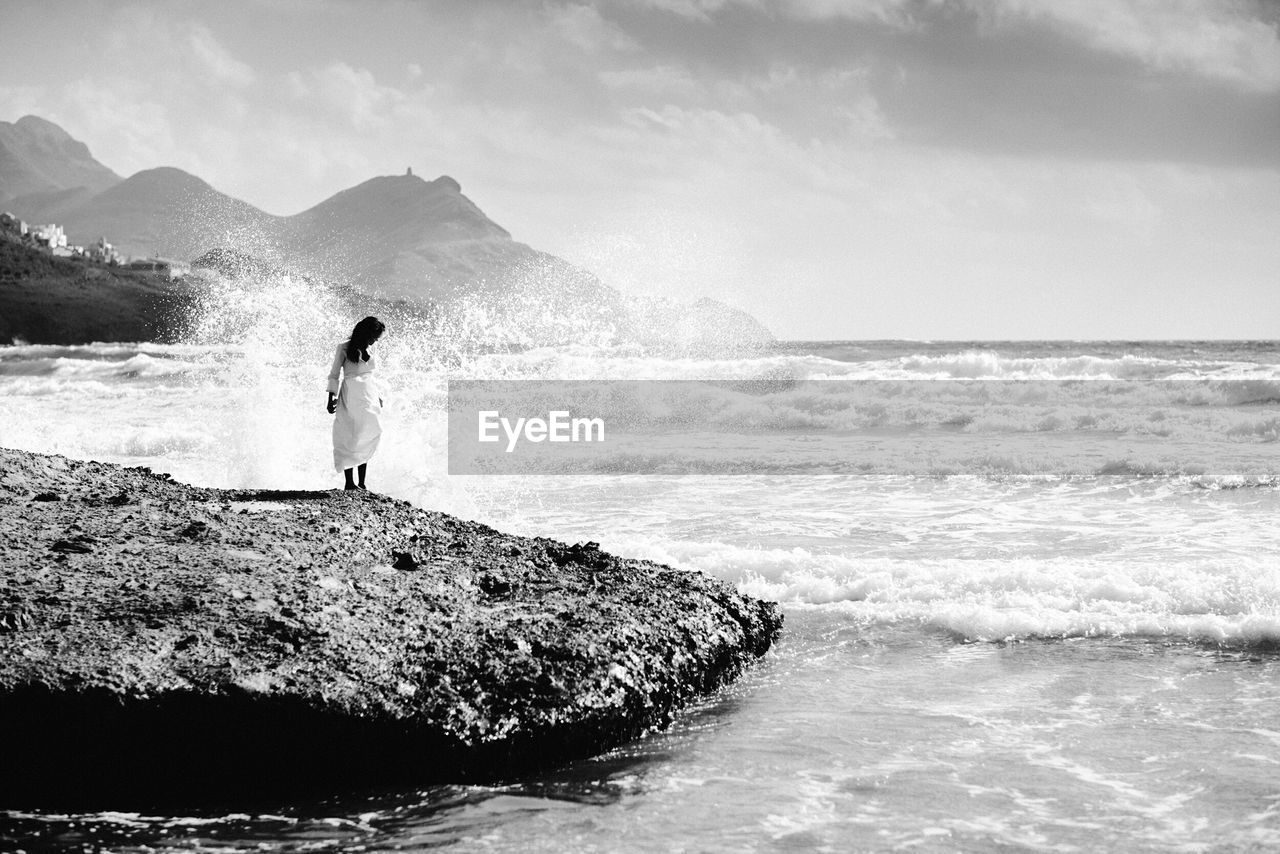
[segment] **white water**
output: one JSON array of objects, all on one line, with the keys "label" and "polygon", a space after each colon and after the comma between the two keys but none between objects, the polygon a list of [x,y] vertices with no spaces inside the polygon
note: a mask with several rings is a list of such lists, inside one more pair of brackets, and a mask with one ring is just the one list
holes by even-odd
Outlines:
[{"label": "white water", "polygon": [[[505,850],[686,850],[861,849],[1203,850],[1280,845],[1280,706],[1273,649],[1280,641],[1280,494],[1274,484],[1280,355],[1257,345],[1014,343],[999,349],[908,343],[791,345],[754,358],[685,358],[599,343],[481,355],[449,328],[392,326],[378,347],[389,396],[385,440],[369,471],[373,489],[520,533],[600,542],[605,549],[712,574],[786,607],[789,627],[781,645],[743,684],[663,734],[598,760],[508,787],[397,794],[365,805],[285,805],[283,817],[96,817],[13,819],[65,835],[88,822],[118,844],[164,844],[175,826],[213,845],[209,821],[232,846],[448,845]],[[286,282],[266,290],[234,285],[184,344],[0,348],[3,446],[152,467],[200,485],[294,488],[333,487],[324,399],[325,354],[353,319],[334,318],[331,305]],[[717,418],[769,419],[779,431],[801,421],[814,439],[873,427],[892,440],[872,475],[744,476],[449,477],[445,472],[445,391],[448,378],[953,380],[958,379],[1138,381],[1142,399],[1117,404],[1027,400],[956,422],[972,400],[937,398],[867,413],[785,389],[724,408]],[[1221,382],[1196,400],[1168,397],[1170,380]],[[1234,465],[1229,477],[1204,470],[1200,456],[1209,449]],[[973,456],[974,439],[1000,444],[1000,455]]]},{"label": "white water", "polygon": [[[1190,363],[1153,357],[1008,359],[972,352],[848,364],[810,354],[713,361],[651,356],[624,349],[544,349],[508,355],[486,355],[447,370],[392,331],[382,346],[389,400],[385,444],[370,468],[375,487],[398,497],[523,533],[599,541],[608,548],[718,575],[755,594],[784,602],[838,608],[852,620],[934,626],[968,639],[1110,635],[1168,637],[1252,645],[1280,640],[1277,605],[1279,533],[1271,522],[1277,501],[1271,478],[1277,444],[1267,431],[1239,429],[1239,425],[1274,417],[1239,399],[1267,395],[1280,370],[1266,363]],[[975,408],[962,392],[948,402],[909,400],[893,403],[915,420],[878,416],[881,467],[957,472],[952,475],[645,477],[617,474],[586,478],[449,478],[445,473],[444,393],[447,377],[750,377],[773,371],[885,375],[917,370],[932,374],[942,364],[968,376],[1016,372],[1073,376],[1084,364],[1099,377],[1141,369],[1149,375],[1250,375],[1254,381],[1215,389],[1212,404],[1169,408],[1162,386],[1139,386],[1140,394],[1162,400],[1100,408],[1092,401],[1086,428],[1053,428],[1051,450],[1041,440],[1042,400],[1000,406],[958,432],[930,433],[913,429],[947,421],[957,407]],[[299,364],[290,351],[268,346],[264,340],[232,345],[17,346],[0,351],[7,416],[0,425],[0,445],[150,467],[194,484],[325,489],[336,483],[328,462],[328,418],[323,409],[323,359]],[[1119,434],[1121,444],[1172,457],[1177,466],[1180,441],[1230,448],[1245,472],[1232,478],[1111,476],[1146,470],[1122,456],[1095,455]],[[823,422],[825,399],[784,390],[725,404],[716,418],[758,420],[762,411],[786,423],[807,414],[806,454],[822,454],[824,431],[844,436],[859,416],[845,405],[835,426]],[[1029,452],[1060,465],[1080,447],[1112,466],[1103,477],[1018,476],[1043,470],[1016,460]],[[965,470],[975,436],[1009,450]],[[1144,432],[1152,405],[1164,413],[1162,434]],[[957,448],[948,466],[924,455],[949,443]]]}]

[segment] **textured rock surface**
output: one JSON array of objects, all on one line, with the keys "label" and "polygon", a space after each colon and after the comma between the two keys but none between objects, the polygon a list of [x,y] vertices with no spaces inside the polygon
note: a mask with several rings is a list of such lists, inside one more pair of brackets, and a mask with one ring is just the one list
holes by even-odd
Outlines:
[{"label": "textured rock surface", "polygon": [[148,471],[0,449],[0,730],[7,733],[0,807],[59,798],[112,802],[133,797],[187,798],[385,783],[494,779],[609,747],[666,722],[682,703],[727,681],[770,646],[782,626],[779,610],[700,574],[614,557],[594,547],[504,535],[487,527],[368,493],[223,491],[186,486]]}]

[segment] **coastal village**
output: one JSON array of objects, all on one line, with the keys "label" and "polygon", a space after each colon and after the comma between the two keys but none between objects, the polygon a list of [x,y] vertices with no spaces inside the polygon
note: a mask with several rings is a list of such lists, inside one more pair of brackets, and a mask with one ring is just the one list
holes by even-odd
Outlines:
[{"label": "coastal village", "polygon": [[0,213],[0,237],[46,252],[54,257],[85,261],[113,267],[121,267],[137,271],[157,273],[175,279],[190,273],[190,266],[183,262],[159,258],[131,258],[122,254],[104,237],[87,246],[69,244],[63,227],[54,223],[31,225],[8,211]]}]

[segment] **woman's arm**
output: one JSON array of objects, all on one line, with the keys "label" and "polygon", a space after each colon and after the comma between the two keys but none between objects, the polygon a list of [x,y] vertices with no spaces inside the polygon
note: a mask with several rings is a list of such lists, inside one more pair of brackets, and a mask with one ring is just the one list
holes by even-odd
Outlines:
[{"label": "woman's arm", "polygon": [[333,414],[336,410],[336,397],[340,389],[340,378],[346,355],[346,345],[344,341],[336,350],[328,377],[328,397],[326,408],[328,413]]}]

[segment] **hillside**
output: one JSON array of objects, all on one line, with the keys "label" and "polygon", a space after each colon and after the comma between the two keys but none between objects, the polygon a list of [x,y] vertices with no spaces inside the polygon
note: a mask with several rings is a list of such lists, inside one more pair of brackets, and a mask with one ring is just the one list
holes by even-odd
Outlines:
[{"label": "hillside", "polygon": [[67,213],[74,211],[93,197],[96,192],[86,187],[75,187],[70,189],[52,190],[26,194],[9,200],[3,204],[6,210],[19,212],[19,215],[31,223],[65,223]]},{"label": "hillside", "polygon": [[[508,330],[512,340],[531,344],[576,341],[586,329],[592,340],[617,339],[688,350],[759,345],[773,338],[755,319],[706,300],[691,308],[663,300],[627,299],[586,270],[517,241],[464,194],[459,183],[447,175],[428,181],[411,174],[375,177],[291,216],[275,216],[220,192],[198,177],[175,168],[165,167],[141,171],[123,181],[99,175],[103,188],[46,186],[11,199],[7,208],[27,221],[60,223],[72,244],[89,244],[103,236],[128,256],[155,256],[189,262],[214,250],[276,269],[301,273],[353,297],[394,303],[410,310],[459,308],[471,317],[486,317]],[[51,124],[29,116],[10,127],[44,127],[49,139],[63,140],[68,174],[85,165],[88,150]],[[205,265],[214,270],[225,265],[219,261]]]},{"label": "hillside", "polygon": [[120,177],[93,158],[87,146],[69,135],[59,125],[29,114],[14,123],[0,122],[0,202],[28,194],[53,192],[83,187],[94,193],[103,190],[120,181]]},{"label": "hillside", "polygon": [[124,271],[77,261],[53,258],[43,252],[0,237],[0,345],[19,340],[34,344],[77,344],[98,341],[140,341],[173,339],[180,333],[182,320],[191,297],[185,285],[147,274]]},{"label": "hillside", "polygon": [[463,193],[458,182],[444,175],[430,182],[413,175],[375,177],[281,222],[277,240],[278,254],[289,263],[323,279],[344,282],[376,297],[448,302],[458,289],[496,277],[512,266],[535,256],[534,250],[511,239],[510,234],[491,220]]},{"label": "hillside", "polygon": [[[211,250],[236,251],[275,267],[293,270],[376,298],[426,306],[517,293],[525,304],[531,298],[550,301],[554,309],[569,302],[614,305],[618,296],[589,273],[517,241],[464,194],[458,181],[445,175],[429,182],[412,174],[374,177],[293,216],[276,217],[220,192],[198,177],[175,168],[163,167],[140,172],[122,181],[115,176],[103,189],[44,187],[11,198],[9,208],[28,221],[61,223],[71,243],[88,244],[104,236],[127,256],[161,256],[189,262]],[[19,121],[23,126],[44,120]]]},{"label": "hillside", "polygon": [[222,193],[195,176],[175,168],[161,167],[140,172],[94,195],[62,194],[26,197],[13,200],[14,212],[31,221],[55,221],[63,226],[71,243],[88,244],[105,235],[122,253],[132,256],[158,256],[186,261],[214,246],[239,246],[258,253],[274,245],[279,219]]},{"label": "hillside", "polygon": [[172,167],[145,170],[98,193],[74,190],[29,194],[10,201],[15,213],[30,221],[62,223],[71,243],[87,244],[105,236],[124,254],[191,260],[212,249],[232,250],[378,297],[421,303],[450,302],[463,293],[510,289],[514,278],[533,268],[549,269],[548,257],[515,240],[461,192],[460,184],[446,175],[429,182],[412,175],[377,177],[335,195],[298,214],[279,218],[220,192],[197,177]]},{"label": "hillside", "polygon": [[516,241],[461,192],[459,183],[446,175],[429,182],[411,175],[377,177],[337,194],[296,215],[278,218],[222,193],[194,175],[165,166],[140,172],[100,193],[87,194],[82,190],[28,195],[13,201],[15,212],[31,221],[54,221],[64,225],[70,242],[85,244],[105,235],[124,254],[190,260],[213,250],[241,255],[275,268],[292,270],[375,298],[421,305],[451,304],[461,299],[519,294],[524,308],[533,297],[553,310],[567,310],[582,303],[614,305],[619,296],[587,272]]}]

